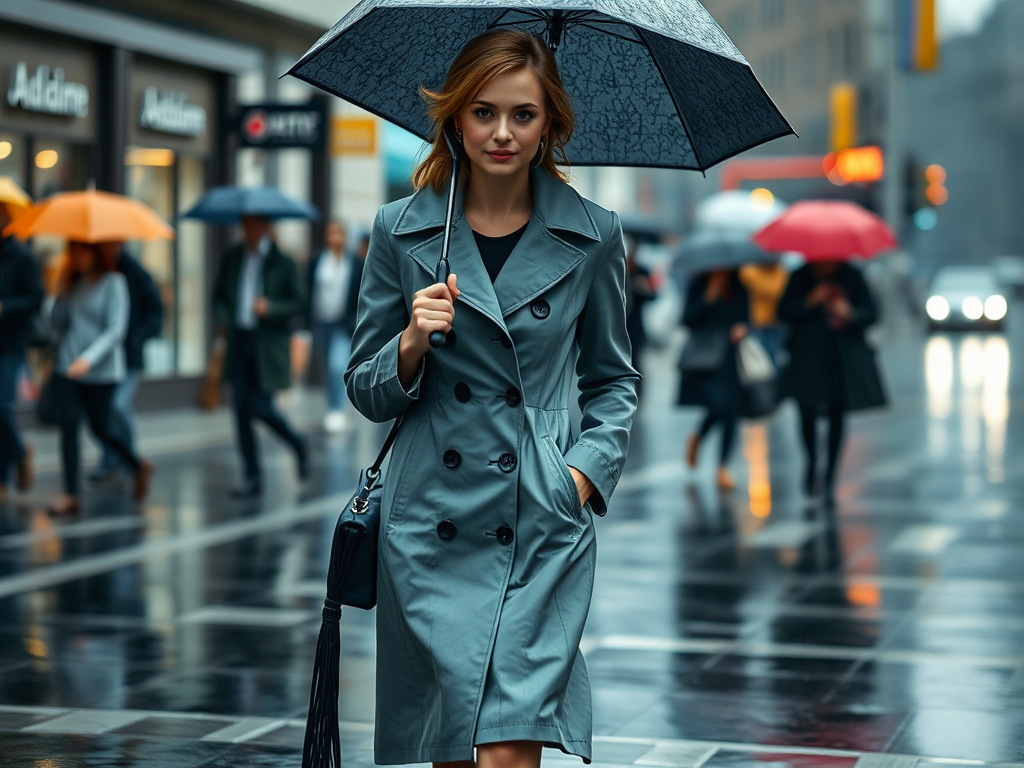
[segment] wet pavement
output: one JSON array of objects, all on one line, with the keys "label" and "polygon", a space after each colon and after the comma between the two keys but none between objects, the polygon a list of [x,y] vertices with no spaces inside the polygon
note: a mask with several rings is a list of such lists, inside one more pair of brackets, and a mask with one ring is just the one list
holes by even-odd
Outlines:
[{"label": "wet pavement", "polygon": [[[1024,334],[925,337],[905,327],[884,339],[883,358],[894,399],[889,411],[854,417],[835,512],[803,499],[794,412],[786,406],[769,423],[746,426],[734,465],[740,489],[724,498],[713,491],[712,444],[692,476],[681,469],[682,442],[698,414],[672,409],[672,353],[652,356],[629,463],[607,518],[598,521],[599,568],[584,647],[594,690],[595,764],[708,768],[757,766],[929,768],[943,764],[1024,763]],[[233,502],[226,493],[238,474],[227,418],[164,415],[146,420],[143,444],[159,459],[153,492],[140,513],[129,504],[125,487],[94,488],[79,516],[59,520],[45,512],[44,497],[58,488],[53,455],[43,437],[38,495],[0,505],[0,766],[297,766],[333,519],[382,433],[367,423],[343,437],[314,433],[314,478],[300,489],[290,455],[265,437],[266,495],[260,502]],[[349,609],[343,618],[341,718],[346,765],[372,765],[373,616]],[[548,750],[545,765],[581,764]]]}]

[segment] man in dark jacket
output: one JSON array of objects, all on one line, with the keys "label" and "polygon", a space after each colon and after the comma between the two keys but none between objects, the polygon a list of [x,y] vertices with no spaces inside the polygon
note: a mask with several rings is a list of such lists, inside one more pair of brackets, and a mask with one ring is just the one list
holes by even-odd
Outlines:
[{"label": "man in dark jacket", "polygon": [[291,385],[290,345],[292,320],[303,313],[305,304],[302,283],[294,260],[282,253],[271,238],[271,225],[265,217],[243,216],[244,242],[227,250],[221,259],[213,293],[213,312],[227,332],[224,379],[231,382],[239,446],[244,465],[245,479],[232,493],[237,498],[249,498],[261,494],[261,474],[252,420],[260,419],[295,451],[300,479],[308,477],[308,458],[305,440],[294,431],[274,406],[273,394]]},{"label": "man in dark jacket", "polygon": [[[122,421],[116,434],[127,435],[128,447],[135,451],[133,402],[138,383],[144,370],[144,360],[143,349],[145,342],[160,335],[162,329],[164,309],[162,298],[152,278],[142,265],[124,251],[120,242],[99,243],[103,257],[116,262],[117,270],[126,276],[129,296],[129,316],[127,332],[124,344],[126,365],[126,375],[116,387],[111,403],[110,418]],[[88,476],[91,481],[102,481],[123,468],[123,462],[118,453],[108,446],[103,445],[100,465]]]},{"label": "man in dark jacket", "polygon": [[[17,467],[16,480],[18,490],[28,490],[32,481],[32,448],[23,443],[18,432],[14,414],[18,378],[23,365],[31,317],[41,306],[44,296],[40,270],[31,250],[13,237],[0,238],[0,493],[5,491],[11,467]],[[10,220],[8,206],[0,202],[0,232],[6,227]]]}]

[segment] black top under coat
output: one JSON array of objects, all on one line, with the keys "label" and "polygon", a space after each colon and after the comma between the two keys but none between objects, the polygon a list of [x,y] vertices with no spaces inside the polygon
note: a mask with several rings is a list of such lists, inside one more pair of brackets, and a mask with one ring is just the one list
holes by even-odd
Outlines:
[{"label": "black top under coat", "polygon": [[527,228],[528,223],[516,231],[509,234],[497,237],[491,237],[483,235],[474,231],[473,234],[484,265],[493,284],[498,275]]}]

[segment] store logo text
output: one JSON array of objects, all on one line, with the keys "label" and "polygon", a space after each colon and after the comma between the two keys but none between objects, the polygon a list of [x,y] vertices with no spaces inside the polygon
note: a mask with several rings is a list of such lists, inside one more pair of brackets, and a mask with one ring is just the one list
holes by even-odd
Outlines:
[{"label": "store logo text", "polygon": [[66,116],[83,117],[88,116],[89,106],[89,91],[86,85],[64,80],[64,71],[60,68],[53,69],[51,77],[50,68],[42,64],[37,68],[34,75],[30,76],[26,62],[18,62],[13,70],[7,97],[8,105],[26,110]]},{"label": "store logo text", "polygon": [[175,91],[165,91],[159,94],[155,87],[147,87],[144,92],[140,123],[141,127],[156,131],[192,137],[200,136],[206,130],[207,112],[202,106],[186,102],[187,93]]}]

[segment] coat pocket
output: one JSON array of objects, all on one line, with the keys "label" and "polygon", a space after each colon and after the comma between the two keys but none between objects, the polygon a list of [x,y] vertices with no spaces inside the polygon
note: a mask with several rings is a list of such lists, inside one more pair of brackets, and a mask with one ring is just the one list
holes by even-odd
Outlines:
[{"label": "coat pocket", "polygon": [[574,519],[579,520],[582,513],[582,506],[579,500],[579,494],[574,480],[562,454],[554,440],[550,435],[544,435],[541,439],[546,448],[549,463],[551,467],[561,479],[565,496],[566,508],[571,514]]},{"label": "coat pocket", "polygon": [[[410,460],[415,453],[427,419],[421,419],[415,425],[405,446],[397,446],[391,461],[385,470],[387,478],[392,479],[391,494],[385,492],[382,498],[382,513],[386,516],[383,522],[384,528],[384,540],[388,540],[403,517],[406,508],[409,504],[408,493],[410,482],[408,474]],[[398,441],[402,439],[400,430]],[[398,448],[405,448],[401,452]]]}]

